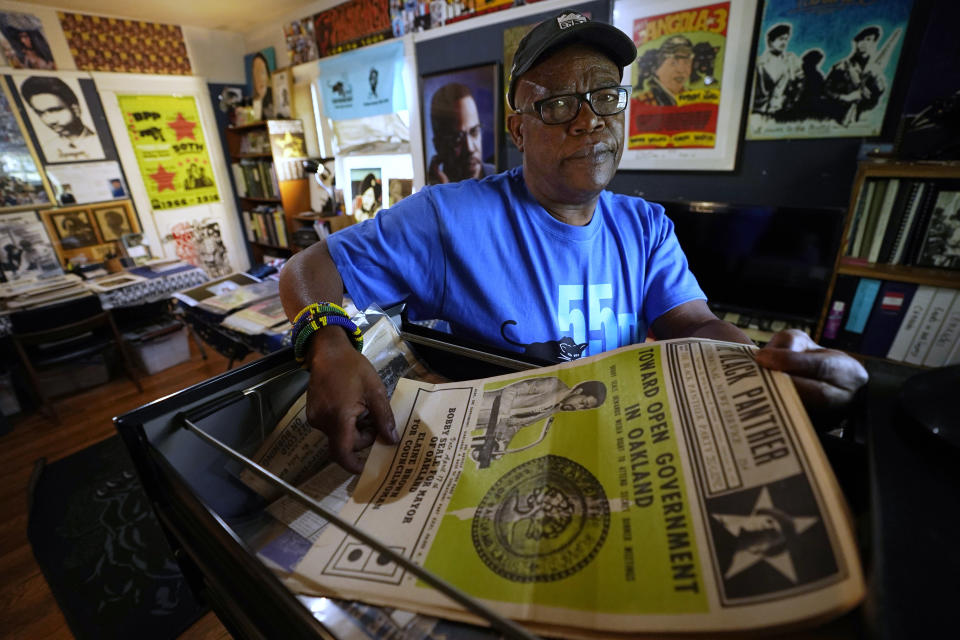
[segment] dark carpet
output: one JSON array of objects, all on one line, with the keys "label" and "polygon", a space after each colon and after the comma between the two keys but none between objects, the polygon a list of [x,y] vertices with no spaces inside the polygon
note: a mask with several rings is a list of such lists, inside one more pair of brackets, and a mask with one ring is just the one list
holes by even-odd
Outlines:
[{"label": "dark carpet", "polygon": [[35,557],[74,635],[78,638],[136,638],[140,640],[175,638],[207,611],[195,601],[177,565],[136,475],[133,465],[120,438],[114,436],[73,455],[46,465],[40,460],[32,487],[28,535]]}]

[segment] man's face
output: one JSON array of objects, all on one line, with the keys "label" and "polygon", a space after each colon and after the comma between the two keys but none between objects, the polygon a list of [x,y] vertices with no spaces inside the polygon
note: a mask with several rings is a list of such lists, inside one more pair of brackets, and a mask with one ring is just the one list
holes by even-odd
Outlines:
[{"label": "man's face", "polygon": [[789,42],[789,34],[783,34],[773,40],[770,46],[772,50],[782,53],[786,50]]},{"label": "man's face", "polygon": [[524,179],[533,196],[548,208],[585,204],[596,198],[614,176],[623,150],[624,128],[624,113],[603,117],[597,116],[587,104],[582,105],[576,117],[569,123],[546,125],[534,111],[534,102],[551,97],[574,93],[581,93],[619,85],[621,77],[619,69],[609,58],[588,46],[575,44],[558,50],[541,61],[518,80],[515,102],[522,115],[511,115],[509,123],[512,138],[523,154]]},{"label": "man's face", "polygon": [[29,102],[43,123],[59,134],[62,135],[72,128],[79,120],[78,108],[69,106],[58,96],[53,94],[37,94],[31,98]]},{"label": "man's face", "polygon": [[657,78],[664,87],[674,95],[681,93],[685,88],[692,71],[693,55],[687,50],[683,50],[667,55],[656,71]]},{"label": "man's face", "polygon": [[868,35],[857,42],[856,47],[858,52],[868,56],[872,56],[876,52],[877,38],[872,35]]},{"label": "man's face", "polygon": [[570,396],[564,399],[561,404],[561,409],[565,411],[571,411],[589,409],[596,407],[598,403],[596,398],[590,395],[584,394],[582,390],[578,390],[576,395]]},{"label": "man's face", "polygon": [[477,106],[473,98],[466,96],[456,102],[450,114],[450,129],[434,137],[434,144],[443,163],[443,170],[452,182],[470,178],[478,178],[482,176],[482,133]]}]

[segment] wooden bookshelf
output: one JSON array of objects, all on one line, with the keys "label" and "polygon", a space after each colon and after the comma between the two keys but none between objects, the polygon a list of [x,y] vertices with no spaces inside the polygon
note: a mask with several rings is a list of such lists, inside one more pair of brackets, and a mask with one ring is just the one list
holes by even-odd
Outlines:
[{"label": "wooden bookshelf", "polygon": [[882,161],[862,163],[859,167],[852,190],[841,239],[832,276],[820,315],[815,335],[818,342],[822,339],[839,276],[850,276],[960,290],[960,270],[912,265],[871,262],[861,257],[852,257],[845,255],[854,225],[858,205],[868,180],[886,179],[915,180],[960,180],[960,162],[943,163]]}]

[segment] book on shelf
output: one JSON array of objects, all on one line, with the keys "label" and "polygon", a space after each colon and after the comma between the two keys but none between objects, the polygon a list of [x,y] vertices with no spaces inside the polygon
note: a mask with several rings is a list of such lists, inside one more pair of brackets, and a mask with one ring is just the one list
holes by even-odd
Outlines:
[{"label": "book on shelf", "polygon": [[892,360],[903,361],[911,344],[916,336],[918,330],[925,317],[937,287],[926,285],[919,285],[904,316],[888,351],[886,357]]},{"label": "book on shelf", "polygon": [[[299,526],[320,516],[303,507],[278,517],[288,524],[277,544],[301,536],[296,553],[275,554],[278,545],[266,539],[257,550],[289,588],[300,593],[348,598],[425,614],[474,622],[478,616],[432,589],[396,560],[400,555],[533,632],[569,638],[608,638],[616,634],[717,633],[804,626],[842,614],[862,600],[865,588],[853,531],[842,493],[788,375],[757,366],[751,346],[706,340],[688,339],[636,345],[550,367],[479,380],[442,384],[400,379],[391,401],[400,443],[375,443],[357,483],[324,483],[342,499],[325,502],[350,528]],[[306,426],[303,400],[293,406],[254,457],[279,476],[316,483],[326,455],[322,434]],[[570,393],[592,398],[577,410],[558,410]],[[387,549],[375,548],[351,535],[353,528],[373,533]]]},{"label": "book on shelf", "polygon": [[884,236],[900,189],[900,180],[895,178],[888,180],[883,198],[877,213],[877,218],[869,244],[869,249],[864,257],[870,262],[874,263],[878,261]]},{"label": "book on shelf", "polygon": [[872,200],[873,193],[876,186],[876,181],[872,180],[866,180],[863,185],[859,194],[854,216],[848,231],[847,244],[843,255],[854,256],[858,255],[860,243],[862,243],[862,238],[864,230],[865,220],[868,205]]},{"label": "book on shelf", "polygon": [[917,288],[917,284],[893,281],[884,281],[878,294],[865,329],[858,351],[864,354],[879,357],[885,357],[890,347]]},{"label": "book on shelf", "polygon": [[921,181],[914,182],[915,190],[911,199],[908,203],[908,210],[902,220],[896,236],[889,261],[890,264],[902,264],[910,238],[910,232],[925,202],[928,195],[933,188],[932,183]]},{"label": "book on shelf", "polygon": [[926,357],[941,326],[957,294],[957,290],[938,286],[935,290],[927,311],[904,357],[904,362],[917,365],[921,365]]},{"label": "book on shelf", "polygon": [[921,185],[920,181],[902,180],[898,188],[896,198],[893,203],[889,218],[882,233],[882,237],[876,259],[877,263],[890,263],[897,238],[902,235],[902,227],[908,213],[911,202],[915,199]]},{"label": "book on shelf", "polygon": [[877,223],[879,219],[888,184],[887,180],[877,180],[875,183],[873,193],[870,201],[867,205],[866,217],[864,221],[862,236],[857,246],[857,251],[852,257],[865,258],[869,255],[870,249],[870,244],[876,231]]}]

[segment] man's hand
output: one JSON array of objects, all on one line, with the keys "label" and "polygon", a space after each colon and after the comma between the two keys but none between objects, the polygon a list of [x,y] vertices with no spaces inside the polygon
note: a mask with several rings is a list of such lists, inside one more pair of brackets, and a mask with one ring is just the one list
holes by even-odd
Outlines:
[{"label": "man's hand", "polygon": [[378,436],[390,444],[396,444],[397,437],[394,419],[383,384],[370,362],[352,346],[345,332],[339,327],[332,326],[319,329],[311,339],[308,352],[310,375],[307,393],[306,416],[309,424],[328,436],[332,458],[345,469],[354,473],[360,473],[364,467],[355,453],[370,446]]},{"label": "man's hand", "polygon": [[775,334],[767,344],[757,352],[756,360],[761,366],[789,373],[806,408],[815,412],[830,411],[843,408],[851,402],[857,390],[867,382],[868,374],[859,362],[845,353],[819,346],[804,332],[794,329],[788,329]]}]

